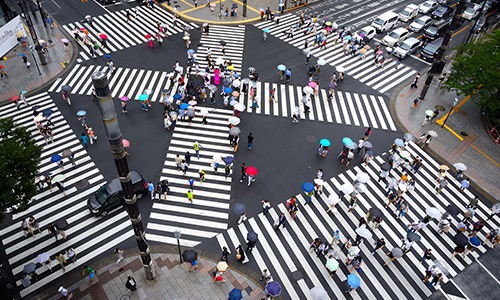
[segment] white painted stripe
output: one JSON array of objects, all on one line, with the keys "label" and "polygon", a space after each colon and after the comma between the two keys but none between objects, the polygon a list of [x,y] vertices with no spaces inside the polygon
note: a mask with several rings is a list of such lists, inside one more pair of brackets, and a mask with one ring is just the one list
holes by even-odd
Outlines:
[{"label": "white painted stripe", "polygon": [[[216,202],[211,200],[200,200],[196,198],[196,194],[194,194],[193,207],[198,207],[202,206],[205,207],[213,207],[223,209],[229,209],[229,203]],[[166,200],[161,200],[163,201],[167,201],[185,204],[189,204],[189,200],[188,202],[187,197],[181,197],[169,195],[168,194]]]},{"label": "white painted stripe", "polygon": [[62,78],[57,78],[50,88],[49,88],[48,92],[53,92],[59,85],[62,80]]},{"label": "white painted stripe", "polygon": [[376,115],[379,116],[379,122],[381,123],[382,129],[388,130],[386,129],[388,129],[385,122],[380,109],[377,103],[375,96],[371,95],[370,94],[370,99],[373,106],[374,106],[375,112]]},{"label": "white painted stripe", "polygon": [[349,125],[351,124],[348,113],[346,105],[343,98],[342,93],[337,91],[337,95],[338,101],[340,104],[341,110],[342,110],[345,123],[345,124]]},{"label": "white painted stripe", "polygon": [[348,105],[350,108],[350,110],[355,126],[360,126],[360,125],[358,117],[356,113],[356,109],[354,105],[352,100],[351,95],[350,93],[346,93],[346,97]]},{"label": "white painted stripe", "polygon": [[353,93],[353,97],[354,97],[357,108],[357,110],[360,116],[364,127],[369,127],[368,122],[365,114],[358,94],[357,93]]},{"label": "white painted stripe", "polygon": [[378,128],[378,126],[377,122],[370,105],[367,96],[364,94],[362,94],[362,95],[364,106],[368,112],[368,115],[370,119],[370,123],[372,128]]},{"label": "white painted stripe", "polygon": [[385,116],[388,122],[391,129],[391,130],[395,131],[397,130],[392,118],[388,109],[385,101],[383,97],[379,96],[378,97],[379,101]]},{"label": "white painted stripe", "polygon": [[286,118],[287,116],[288,118],[287,107],[287,102],[286,89],[286,85],[282,84],[280,84],[280,100],[279,100],[281,103],[282,116]]},{"label": "white painted stripe", "polygon": [[218,218],[223,220],[227,220],[230,214],[224,213],[214,211],[210,211],[203,209],[198,209],[189,207],[169,205],[161,203],[156,202],[152,205],[155,210],[166,211],[170,211],[189,215],[193,215],[193,217],[187,217],[183,216],[171,215],[166,213],[162,213],[152,212],[150,216],[151,218],[156,219],[166,220],[189,224],[193,224],[193,220],[197,220],[202,226],[223,229],[227,229],[227,224],[219,222],[199,220],[194,218],[196,216],[201,216],[213,218]]}]

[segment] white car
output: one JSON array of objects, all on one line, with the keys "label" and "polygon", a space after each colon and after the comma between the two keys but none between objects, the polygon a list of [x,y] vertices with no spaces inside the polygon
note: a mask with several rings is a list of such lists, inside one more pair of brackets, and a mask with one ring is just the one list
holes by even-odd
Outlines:
[{"label": "white car", "polygon": [[387,35],[382,39],[382,43],[387,46],[389,47],[393,47],[399,44],[405,40],[409,36],[409,32],[404,28],[402,27],[394,30]]},{"label": "white car", "polygon": [[422,4],[421,4],[419,8],[419,12],[423,14],[429,14],[433,12],[438,6],[438,3],[433,1],[427,1]]},{"label": "white car", "polygon": [[[462,16],[466,19],[469,20],[471,20],[478,16],[479,12],[480,13],[482,7],[483,6],[479,4],[475,4],[472,6],[466,7],[466,8]],[[486,8],[485,11],[487,10]]]},{"label": "white car", "polygon": [[428,27],[432,22],[432,18],[428,16],[422,16],[410,24],[408,28],[412,31],[414,32],[418,32]]},{"label": "white car", "polygon": [[367,26],[361,29],[356,32],[355,36],[359,36],[362,35],[371,40],[376,34],[376,30],[374,27],[370,26]]}]

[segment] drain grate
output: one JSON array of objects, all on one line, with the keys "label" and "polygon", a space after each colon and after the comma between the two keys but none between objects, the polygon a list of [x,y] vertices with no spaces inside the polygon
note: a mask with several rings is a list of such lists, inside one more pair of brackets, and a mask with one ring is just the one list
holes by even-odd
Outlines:
[{"label": "drain grate", "polygon": [[470,135],[466,132],[463,131],[459,133],[463,136],[467,136]]},{"label": "drain grate", "polygon": [[312,143],[317,143],[318,141],[318,137],[317,137],[314,135],[307,135],[305,139],[306,139],[307,142]]}]

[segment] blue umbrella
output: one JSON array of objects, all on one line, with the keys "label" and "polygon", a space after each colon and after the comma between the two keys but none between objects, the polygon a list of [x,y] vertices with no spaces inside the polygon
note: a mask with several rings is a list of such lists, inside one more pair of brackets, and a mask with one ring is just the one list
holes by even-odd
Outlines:
[{"label": "blue umbrella", "polygon": [[232,92],[233,91],[232,88],[228,87],[224,89],[224,93],[228,94]]},{"label": "blue umbrella", "polygon": [[57,162],[61,160],[61,156],[57,154],[55,156],[54,154],[51,158],[51,162]]},{"label": "blue umbrella", "polygon": [[270,281],[267,285],[266,287],[267,293],[273,296],[274,297],[280,295],[282,289],[280,285],[275,281]]},{"label": "blue umbrella", "polygon": [[307,182],[302,185],[303,192],[304,191],[308,193],[313,191],[314,190],[314,186],[312,183],[308,182]]},{"label": "blue umbrella", "polygon": [[194,51],[196,50],[191,49],[187,50],[188,55],[189,54],[192,54],[196,52]]},{"label": "blue umbrella", "polygon": [[268,33],[270,30],[267,28],[263,29],[264,32]]},{"label": "blue umbrella", "polygon": [[469,240],[469,242],[472,246],[477,247],[481,245],[481,241],[476,237],[470,237]]},{"label": "blue umbrella", "polygon": [[181,95],[177,93],[175,94],[174,94],[173,98],[176,100],[180,100],[181,99]]},{"label": "blue umbrella", "polygon": [[327,147],[331,145],[331,142],[327,139],[321,139],[320,142],[321,145],[325,147]]},{"label": "blue umbrella", "polygon": [[24,55],[26,54],[22,53],[17,56],[26,56]]},{"label": "blue umbrella", "polygon": [[285,71],[286,70],[286,66],[282,64],[281,64],[277,66],[277,69],[281,71]]},{"label": "blue umbrella", "polygon": [[229,294],[229,300],[238,300],[242,299],[242,294],[241,290],[234,288]]},{"label": "blue umbrella", "polygon": [[241,215],[245,213],[246,212],[246,208],[243,204],[239,203],[236,203],[233,207],[233,211],[237,214]]},{"label": "blue umbrella", "polygon": [[239,75],[238,74],[234,74],[233,77],[238,78],[239,78]]},{"label": "blue umbrella", "polygon": [[348,146],[354,142],[350,139],[351,138],[346,137],[342,139],[344,140],[343,141],[344,145]]},{"label": "blue umbrella", "polygon": [[53,112],[53,110],[49,109],[45,109],[42,113],[43,116],[50,116]]},{"label": "blue umbrella", "polygon": [[347,278],[348,283],[352,288],[356,288],[360,286],[360,281],[359,277],[354,274],[349,274]]},{"label": "blue umbrella", "polygon": [[187,109],[189,106],[189,104],[187,103],[183,103],[180,105],[180,109]]},{"label": "blue umbrella", "polygon": [[223,160],[226,164],[230,164],[234,162],[234,160],[235,160],[233,156],[228,156],[223,159]]},{"label": "blue umbrella", "polygon": [[34,272],[36,268],[36,264],[35,264],[32,262],[28,263],[30,264],[25,265],[23,269],[24,273],[29,274],[33,273]]},{"label": "blue umbrella", "polygon": [[394,140],[394,142],[397,146],[401,147],[404,146],[404,143],[402,139],[401,139],[398,138]]},{"label": "blue umbrella", "polygon": [[80,116],[84,116],[88,113],[86,112],[87,111],[81,110],[77,112],[76,115],[82,117]]},{"label": "blue umbrella", "polygon": [[105,58],[112,58],[112,56],[110,55],[104,55]]},{"label": "blue umbrella", "polygon": [[146,94],[143,94],[139,95],[138,99],[141,101],[144,101],[148,99],[148,95]]},{"label": "blue umbrella", "polygon": [[351,36],[345,36],[344,39],[349,40],[353,39],[352,38]]}]

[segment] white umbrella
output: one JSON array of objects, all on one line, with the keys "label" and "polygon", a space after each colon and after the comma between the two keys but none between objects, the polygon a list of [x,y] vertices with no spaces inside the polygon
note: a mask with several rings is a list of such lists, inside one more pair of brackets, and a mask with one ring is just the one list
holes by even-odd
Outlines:
[{"label": "white umbrella", "polygon": [[328,199],[329,203],[332,205],[336,204],[341,200],[337,197],[338,196],[333,194],[329,196]]},{"label": "white umbrella", "polygon": [[359,182],[355,184],[355,188],[358,192],[362,193],[366,193],[367,189],[367,188],[366,184],[362,183],[363,182]]},{"label": "white umbrella", "polygon": [[206,108],[202,108],[200,111],[200,112],[202,115],[203,116],[207,116],[209,113],[207,109]]},{"label": "white umbrella", "polygon": [[354,190],[354,188],[352,184],[348,183],[343,183],[345,184],[341,185],[341,191],[345,194],[351,194]]},{"label": "white umbrella", "polygon": [[336,67],[336,71],[340,73],[344,72],[345,70],[346,69],[342,66],[338,66],[340,67]]},{"label": "white umbrella", "polygon": [[175,71],[180,72],[182,72],[183,71],[183,67],[181,66],[177,66],[175,69]]},{"label": "white umbrella", "polygon": [[235,87],[239,87],[241,83],[241,81],[237,79],[233,81],[232,85]]},{"label": "white umbrella", "polygon": [[234,108],[236,110],[240,111],[240,112],[244,111],[245,107],[242,103],[239,103],[235,105]]},{"label": "white umbrella", "polygon": [[426,214],[431,217],[433,218],[437,218],[441,217],[442,214],[439,209],[438,209],[434,207],[430,207],[426,209]]},{"label": "white umbrella", "polygon": [[457,169],[461,171],[466,171],[467,169],[467,167],[462,163],[456,163],[455,162],[454,167]]},{"label": "white umbrella", "polygon": [[364,227],[360,227],[356,229],[356,233],[360,236],[364,238],[372,238],[372,234],[369,230]]},{"label": "white umbrella", "polygon": [[411,156],[411,154],[407,151],[401,151],[400,154],[401,157],[404,158],[410,158]]},{"label": "white umbrella", "polygon": [[328,295],[324,288],[319,286],[316,286],[310,290],[310,295],[312,300],[324,300],[328,299]]},{"label": "white umbrella", "polygon": [[43,120],[44,120],[43,116],[39,115],[35,117],[34,116],[34,120],[35,122],[39,122]]},{"label": "white umbrella", "polygon": [[223,64],[224,63],[224,59],[220,57],[216,59],[215,63],[218,65]]},{"label": "white umbrella", "polygon": [[312,88],[309,86],[305,86],[303,89],[303,91],[304,93],[309,95],[313,93],[314,92]]},{"label": "white umbrella", "polygon": [[219,163],[223,160],[222,159],[220,156],[216,155],[212,157],[214,158],[213,159],[214,163]]},{"label": "white umbrella", "polygon": [[351,256],[355,256],[359,254],[360,250],[359,247],[355,246],[351,246],[353,247],[349,248],[348,252]]},{"label": "white umbrella", "polygon": [[363,183],[366,183],[370,181],[370,177],[367,173],[363,172],[359,172],[356,176],[357,180]]},{"label": "white umbrella", "polygon": [[324,185],[325,181],[324,183],[324,180],[317,178],[314,180],[314,184],[315,183],[318,185]]},{"label": "white umbrella", "polygon": [[400,190],[404,192],[408,191],[407,190],[407,188],[406,185],[402,182],[401,182],[398,187],[399,187]]},{"label": "white umbrella", "polygon": [[237,125],[241,122],[240,118],[233,116],[229,118],[228,121],[229,123],[233,125]]},{"label": "white umbrella", "polygon": [[431,130],[432,131],[428,131],[428,134],[432,136],[433,137],[437,137],[438,135],[436,132]]},{"label": "white umbrella", "polygon": [[39,254],[36,259],[37,262],[41,264],[49,260],[50,256],[48,253],[44,252],[44,253]]}]

